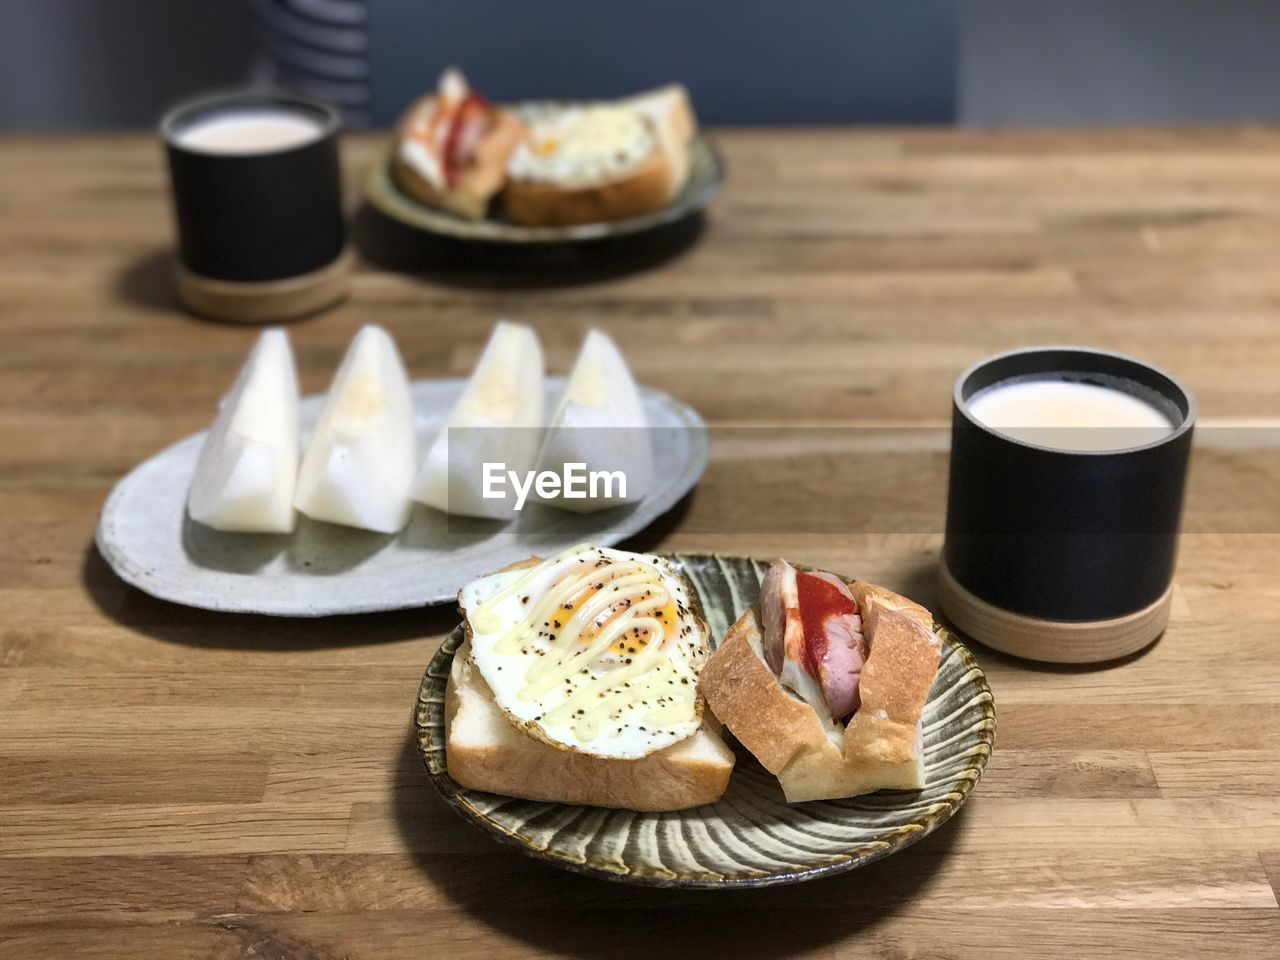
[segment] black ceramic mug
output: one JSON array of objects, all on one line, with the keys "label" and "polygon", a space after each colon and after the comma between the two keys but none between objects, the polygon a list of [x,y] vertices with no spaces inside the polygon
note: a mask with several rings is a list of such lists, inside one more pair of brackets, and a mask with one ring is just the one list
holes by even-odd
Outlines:
[{"label": "black ceramic mug", "polygon": [[331,107],[303,97],[271,91],[235,91],[194,98],[170,110],[159,123],[167,151],[178,236],[178,292],[193,311],[232,320],[271,321],[311,312],[338,299],[346,289],[345,235],[337,138],[341,118]]},{"label": "black ceramic mug", "polygon": [[[982,642],[1015,655],[1058,662],[1087,662],[1111,659],[1142,648],[1160,635],[1168,621],[1184,487],[1196,410],[1194,396],[1171,375],[1129,356],[1075,347],[1047,347],[1013,351],[983,360],[962,373],[955,384],[947,519],[940,588],[942,608],[958,627]],[[1015,397],[1045,396],[1043,389],[1058,390],[1057,403],[1077,396],[1125,405],[1138,401],[1166,426],[1149,434],[1122,433],[1103,417],[1090,423],[1082,450],[1080,429],[1045,425],[1038,432],[993,426],[974,414],[980,400],[994,390],[1022,384],[1070,384],[1065,392],[1056,386],[1034,387],[1039,393],[1005,393],[1006,414]]]}]

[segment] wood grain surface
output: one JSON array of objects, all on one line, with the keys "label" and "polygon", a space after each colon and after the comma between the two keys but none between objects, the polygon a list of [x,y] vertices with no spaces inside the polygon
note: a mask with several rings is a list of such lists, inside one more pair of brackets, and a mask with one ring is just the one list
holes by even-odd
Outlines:
[{"label": "wood grain surface", "polygon": [[[360,260],[348,303],[292,328],[305,391],[321,391],[357,325],[374,320],[394,332],[414,377],[466,374],[497,317],[535,324],[553,369],[566,369],[586,327],[599,324],[622,344],[640,380],[694,404],[713,426],[712,468],[689,501],[637,540],[646,548],[774,554],[881,582],[931,604],[940,539],[950,384],[965,365],[999,348],[1068,341],[1134,353],[1176,371],[1199,396],[1202,418],[1170,628],[1150,651],[1104,669],[1030,666],[977,646],[1000,712],[996,752],[973,800],[950,825],[902,854],[844,877],[781,890],[693,895],[622,887],[566,875],[501,848],[455,818],[431,793],[409,739],[410,710],[422,670],[454,615],[446,609],[311,622],[229,617],[171,607],[121,585],[91,548],[96,513],[112,484],[136,462],[207,422],[255,334],[186,317],[176,306],[170,271],[171,230],[160,146],[148,137],[0,140],[0,958],[858,957],[1275,957],[1280,949],[1280,529],[1276,518],[1280,455],[1280,130],[989,132],[724,131],[717,138],[728,163],[728,186],[704,222],[624,244],[535,253],[433,244],[360,211],[352,222]],[[378,138],[346,142],[346,171],[353,187]]]}]

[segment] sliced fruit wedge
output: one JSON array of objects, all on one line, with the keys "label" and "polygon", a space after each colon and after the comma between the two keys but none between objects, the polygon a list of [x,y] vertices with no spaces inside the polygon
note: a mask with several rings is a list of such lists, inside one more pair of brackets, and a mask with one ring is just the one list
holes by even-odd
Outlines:
[{"label": "sliced fruit wedge", "polygon": [[417,464],[417,451],[408,378],[393,339],[381,326],[364,326],[353,340],[335,376],[301,464],[294,504],[297,509],[313,519],[392,534],[406,526],[413,506],[409,494]]},{"label": "sliced fruit wedge", "polygon": [[[610,475],[611,481],[588,485],[586,495],[575,499],[559,496],[545,500],[547,504],[576,512],[591,512],[642,500],[652,481],[653,459],[648,423],[638,388],[620,351],[611,339],[599,330],[589,330],[549,426],[538,460],[539,470],[565,475],[568,464],[580,465],[578,473]],[[616,477],[625,477],[625,496]]]},{"label": "sliced fruit wedge", "polygon": [[298,387],[295,363],[286,332],[270,328],[261,334],[220,408],[203,445],[188,494],[187,508],[191,519],[217,530],[232,532],[288,533],[296,528],[293,498],[299,463]]},{"label": "sliced fruit wedge", "polygon": [[515,502],[508,486],[504,497],[484,497],[484,464],[489,463],[524,474],[534,467],[544,424],[544,370],[542,350],[535,332],[528,326],[502,321],[496,325],[483,352],[447,422],[426,453],[414,489],[414,498],[429,506],[456,515],[496,519],[512,516]]}]

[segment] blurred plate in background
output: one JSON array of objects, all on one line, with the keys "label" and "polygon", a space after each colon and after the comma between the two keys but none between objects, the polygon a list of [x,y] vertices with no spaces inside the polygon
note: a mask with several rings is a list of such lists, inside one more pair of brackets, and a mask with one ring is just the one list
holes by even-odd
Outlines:
[{"label": "blurred plate in background", "polygon": [[375,160],[366,181],[366,196],[374,207],[389,217],[413,228],[458,239],[518,244],[560,243],[599,239],[640,232],[678,221],[705,208],[720,189],[724,178],[724,167],[721,159],[707,138],[699,134],[690,145],[690,172],[683,189],[670,205],[653,213],[623,220],[569,226],[527,227],[502,219],[500,200],[488,219],[472,221],[423,205],[399,190],[392,175],[391,162],[395,148],[394,143]]}]

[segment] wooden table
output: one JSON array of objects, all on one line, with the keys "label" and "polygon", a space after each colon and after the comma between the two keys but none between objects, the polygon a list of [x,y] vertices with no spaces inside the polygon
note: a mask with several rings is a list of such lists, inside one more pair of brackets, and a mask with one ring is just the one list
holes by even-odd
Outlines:
[{"label": "wooden table", "polygon": [[[498,316],[536,324],[553,368],[566,368],[586,327],[598,323],[623,345],[640,380],[690,401],[716,427],[711,470],[688,505],[640,539],[648,547],[778,554],[883,582],[932,603],[947,454],[943,428],[954,374],[981,355],[1017,345],[1067,341],[1133,352],[1178,372],[1199,395],[1204,427],[1233,423],[1253,430],[1202,430],[1172,627],[1149,653],[1105,670],[1035,667],[977,648],[998,702],[997,750],[972,801],[951,824],[903,854],[840,878],[782,890],[693,895],[629,888],[567,875],[501,848],[458,820],[430,791],[409,737],[409,713],[423,668],[454,616],[446,609],[314,622],[227,617],[172,607],[121,585],[91,547],[96,512],[112,484],[134,463],[206,423],[255,334],[189,319],[175,307],[168,269],[171,234],[160,148],[148,137],[0,141],[0,958],[338,958],[936,956],[955,958],[1152,955],[1243,958],[1280,956],[1280,539],[1275,520],[1280,372],[1280,130],[1171,132],[722,132],[730,182],[705,225],[646,244],[501,264],[401,235],[365,213],[356,222],[364,258],[349,304],[293,328],[306,392],[321,390],[356,326],[374,320],[392,330],[415,377],[465,374]],[[357,138],[345,144],[353,189],[377,141]],[[829,512],[842,517],[838,533],[822,533]]]}]

